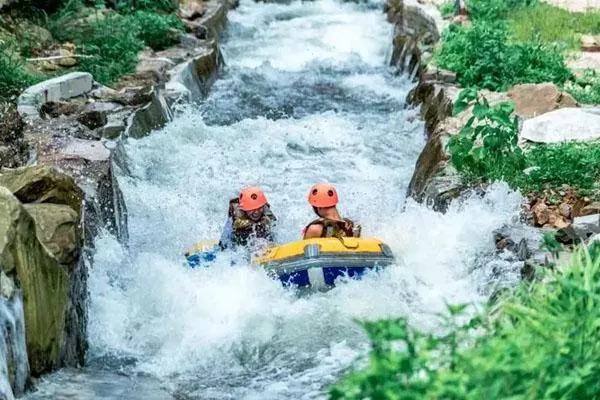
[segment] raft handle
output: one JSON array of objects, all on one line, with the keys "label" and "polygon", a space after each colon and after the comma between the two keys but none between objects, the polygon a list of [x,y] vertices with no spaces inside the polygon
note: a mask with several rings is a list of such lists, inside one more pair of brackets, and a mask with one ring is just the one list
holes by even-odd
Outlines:
[{"label": "raft handle", "polygon": [[309,244],[304,247],[304,254],[305,258],[311,258],[318,257],[320,254],[320,250],[321,246],[318,244]]}]

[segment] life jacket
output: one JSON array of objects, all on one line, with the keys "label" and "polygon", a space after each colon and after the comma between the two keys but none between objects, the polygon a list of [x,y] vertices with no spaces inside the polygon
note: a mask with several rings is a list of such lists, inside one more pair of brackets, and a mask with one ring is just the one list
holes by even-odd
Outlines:
[{"label": "life jacket", "polygon": [[313,225],[320,225],[323,227],[322,232],[320,237],[324,238],[329,237],[360,237],[361,230],[361,226],[353,222],[352,220],[345,218],[341,221],[327,218],[318,218],[309,223],[302,232],[304,236],[308,228]]},{"label": "life jacket", "polygon": [[235,199],[230,200],[229,215],[232,220],[232,241],[239,245],[246,245],[250,237],[265,239],[269,241],[273,241],[272,228],[277,219],[272,212],[268,203],[263,207],[263,214],[259,220],[255,221],[250,218],[247,213],[239,208],[239,201],[236,197]]}]

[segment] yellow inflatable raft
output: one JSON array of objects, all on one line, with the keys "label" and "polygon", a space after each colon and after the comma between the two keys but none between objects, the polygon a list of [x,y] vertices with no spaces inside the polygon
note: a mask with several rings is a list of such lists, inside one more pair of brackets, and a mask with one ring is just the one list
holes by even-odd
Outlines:
[{"label": "yellow inflatable raft", "polygon": [[[386,267],[394,263],[394,256],[389,247],[380,240],[371,238],[362,238],[344,237],[342,238],[320,238],[301,240],[271,247],[263,254],[252,259],[252,264],[264,268],[275,276],[286,285],[311,286],[333,286],[337,277],[344,276],[358,278],[369,270]],[[203,262],[212,262],[216,257],[219,250],[215,241],[201,241],[185,253],[190,265],[195,266]]]}]

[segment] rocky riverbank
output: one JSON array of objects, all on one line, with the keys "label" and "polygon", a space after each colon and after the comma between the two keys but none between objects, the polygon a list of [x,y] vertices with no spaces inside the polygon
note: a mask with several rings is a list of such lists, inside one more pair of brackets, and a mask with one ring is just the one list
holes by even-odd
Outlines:
[{"label": "rocky riverbank", "polygon": [[[2,167],[0,174],[0,227],[4,232],[0,253],[2,269],[1,292],[6,302],[22,294],[30,375],[34,378],[60,367],[84,365],[87,346],[86,280],[94,250],[94,238],[102,231],[113,233],[123,244],[127,243],[127,212],[115,175],[117,169],[128,168],[120,152],[128,137],[139,138],[160,127],[172,119],[177,104],[198,100],[205,96],[222,66],[218,40],[226,21],[227,11],[236,5],[227,1],[211,0],[197,3],[181,2],[178,14],[188,27],[188,33],[181,34],[176,45],[161,51],[145,50],[139,53],[136,71],[123,77],[110,87],[99,83],[88,72],[71,72],[39,83],[26,89],[13,104],[5,103],[0,131]],[[9,379],[15,393],[22,393],[24,381],[17,379],[17,353],[6,356]],[[0,392],[2,398],[12,396]]]},{"label": "rocky riverbank", "polygon": [[[455,107],[464,88],[457,73],[436,66],[440,47],[444,44],[444,33],[450,24],[465,25],[470,24],[465,16],[443,18],[434,2],[398,1],[391,0],[386,7],[389,21],[395,24],[394,50],[392,63],[401,71],[408,71],[419,82],[408,98],[409,103],[420,107],[426,126],[427,141],[415,167],[408,194],[417,200],[443,212],[452,200],[474,193],[483,193],[489,181],[478,179],[474,180],[457,170],[449,148],[449,142],[473,122],[473,104],[459,111]],[[581,104],[567,91],[550,82],[517,84],[504,91],[479,90],[478,95],[481,102],[486,102],[492,107],[504,103],[512,104],[514,116],[518,122],[518,145],[525,151],[558,145],[567,141],[596,144],[600,137],[600,107],[593,105]],[[520,189],[524,196],[522,220],[544,232],[556,232],[556,238],[565,245],[586,241],[600,230],[600,225],[587,223],[598,220],[598,176],[596,176],[596,188],[587,191],[579,190],[575,182],[569,182],[559,185],[539,184],[540,190]],[[582,65],[580,60],[593,58],[594,53],[587,46],[583,36],[582,51],[574,53],[569,65],[576,74],[581,72],[581,67],[594,68],[594,63]],[[565,154],[565,174],[570,167],[569,163],[577,162]],[[499,234],[499,248],[503,249],[503,234]],[[553,163],[561,163],[557,158]]]}]

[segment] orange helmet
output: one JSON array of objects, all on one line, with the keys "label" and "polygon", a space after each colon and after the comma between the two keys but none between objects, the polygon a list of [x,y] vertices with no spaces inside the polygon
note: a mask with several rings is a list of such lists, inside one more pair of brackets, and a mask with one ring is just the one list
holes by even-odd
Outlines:
[{"label": "orange helmet", "polygon": [[239,206],[241,210],[245,211],[249,211],[257,209],[267,204],[267,199],[263,191],[257,187],[249,187],[244,189],[240,192],[239,199]]},{"label": "orange helmet", "polygon": [[324,183],[320,183],[312,186],[309,192],[308,199],[309,203],[314,207],[318,207],[322,208],[331,207],[335,206],[338,202],[338,195],[334,186],[330,184]]}]

